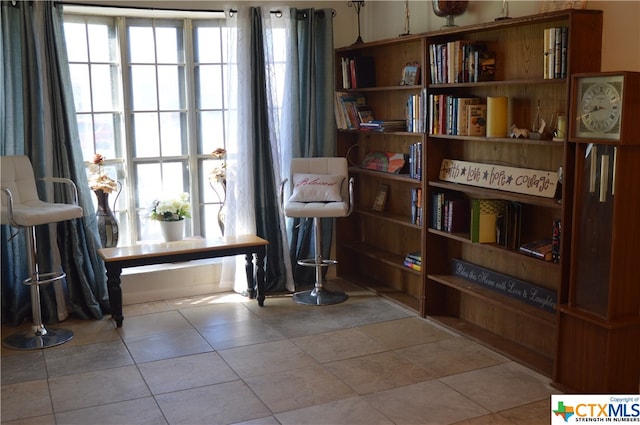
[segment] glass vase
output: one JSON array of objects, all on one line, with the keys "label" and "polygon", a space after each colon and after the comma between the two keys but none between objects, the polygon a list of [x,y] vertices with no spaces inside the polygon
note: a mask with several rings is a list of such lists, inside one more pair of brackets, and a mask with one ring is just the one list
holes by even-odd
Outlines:
[{"label": "glass vase", "polygon": [[109,248],[117,246],[119,235],[119,231],[118,222],[109,204],[109,193],[105,192],[102,190],[94,190],[97,200],[97,206],[96,215],[100,240],[103,248]]},{"label": "glass vase", "polygon": [[468,0],[457,1],[437,0],[432,0],[432,7],[434,12],[437,16],[446,18],[446,24],[441,28],[455,27],[454,18],[457,16],[461,15],[466,11],[468,4]]}]

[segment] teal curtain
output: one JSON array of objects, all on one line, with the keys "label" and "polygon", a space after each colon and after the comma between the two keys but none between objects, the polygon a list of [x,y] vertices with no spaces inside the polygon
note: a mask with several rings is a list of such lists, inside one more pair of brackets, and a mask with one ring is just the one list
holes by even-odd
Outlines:
[{"label": "teal curtain", "polygon": [[[51,1],[35,2],[3,2],[0,10],[2,73],[0,149],[0,155],[26,154],[31,159],[36,177],[52,176],[70,178],[77,184],[80,204],[85,211],[84,218],[60,223],[53,229],[44,225],[38,229],[39,261],[43,272],[62,267],[68,277],[59,285],[48,285],[42,288],[43,321],[50,323],[63,320],[70,312],[82,318],[101,318],[108,309],[108,297],[104,267],[97,254],[100,244],[78,136],[70,77],[67,62],[64,38],[62,10]],[[23,231],[11,239],[16,230],[2,225],[2,321],[17,324],[30,317],[30,302],[27,289],[21,282],[28,275]],[[51,202],[70,202],[67,192],[57,185],[38,186],[41,199]]]},{"label": "teal curtain", "polygon": [[[291,63],[295,66],[297,71],[292,74],[291,89],[299,95],[290,97],[291,125],[293,145],[292,150],[292,157],[328,157],[335,156],[335,130],[333,93],[334,93],[334,69],[333,20],[332,9],[299,9],[291,8],[291,13],[296,22],[289,40],[290,45],[289,49]],[[297,285],[309,285],[315,282],[315,269],[308,267],[302,267],[297,264],[298,259],[315,258],[312,219],[301,219],[297,218],[290,221],[290,251],[294,279]],[[333,227],[333,219],[322,219],[323,257],[329,259]]]},{"label": "teal curtain", "polygon": [[263,37],[263,26],[261,8],[250,8],[251,18],[250,67],[250,97],[252,136],[252,151],[254,152],[252,180],[254,191],[256,230],[257,235],[269,241],[267,248],[266,265],[266,292],[282,292],[287,290],[287,275],[284,260],[282,254],[283,248],[286,244],[280,222],[278,186],[274,170],[274,159],[272,153],[272,147],[269,104],[269,81],[267,77],[267,65],[265,61],[265,41]]}]

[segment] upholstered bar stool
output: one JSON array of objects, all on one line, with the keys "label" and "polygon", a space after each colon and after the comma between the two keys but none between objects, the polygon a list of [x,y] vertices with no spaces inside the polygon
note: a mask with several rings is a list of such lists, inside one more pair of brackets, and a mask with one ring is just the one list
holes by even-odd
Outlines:
[{"label": "upholstered bar stool", "polygon": [[[312,290],[294,293],[293,298],[295,302],[308,305],[327,305],[340,303],[348,299],[348,295],[343,292],[330,291],[324,288],[323,268],[336,264],[337,261],[323,258],[322,249],[322,219],[344,217],[350,215],[353,209],[353,178],[349,179],[348,172],[348,166],[346,158],[323,157],[319,158],[292,158],[290,177],[290,194],[283,207],[286,216],[296,218],[313,218],[315,258],[299,260],[298,265],[315,268],[315,284]],[[284,199],[284,188],[287,180],[281,186],[281,200]]]},{"label": "upholstered bar stool", "polygon": [[66,274],[62,272],[41,273],[39,269],[36,235],[36,226],[59,222],[81,217],[83,213],[82,207],[78,206],[77,188],[70,179],[62,178],[44,177],[43,181],[66,184],[73,193],[74,204],[44,202],[39,199],[32,164],[27,156],[4,156],[0,158],[1,182],[1,223],[10,225],[26,231],[26,244],[30,277],[22,282],[30,287],[33,325],[30,330],[10,335],[3,340],[3,346],[14,349],[25,350],[45,348],[61,344],[74,338],[72,331],[65,329],[47,329],[42,322],[40,295],[40,285],[48,284],[64,278]]}]

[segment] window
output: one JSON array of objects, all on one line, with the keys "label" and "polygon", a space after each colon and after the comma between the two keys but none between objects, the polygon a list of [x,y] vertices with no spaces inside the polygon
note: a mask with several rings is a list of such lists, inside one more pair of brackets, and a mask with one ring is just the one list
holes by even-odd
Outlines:
[{"label": "window", "polygon": [[187,234],[215,237],[221,234],[216,217],[225,197],[220,187],[210,186],[209,174],[218,163],[210,154],[218,148],[226,148],[230,135],[228,128],[234,113],[225,100],[234,65],[227,56],[228,29],[222,19],[172,19],[96,16],[65,14],[65,34],[81,145],[86,165],[90,164],[96,152],[106,156],[105,171],[123,185],[114,210],[120,223],[120,245],[126,245],[143,240],[160,239],[159,228],[146,217],[152,200],[188,191],[192,202],[192,219],[188,221]]}]

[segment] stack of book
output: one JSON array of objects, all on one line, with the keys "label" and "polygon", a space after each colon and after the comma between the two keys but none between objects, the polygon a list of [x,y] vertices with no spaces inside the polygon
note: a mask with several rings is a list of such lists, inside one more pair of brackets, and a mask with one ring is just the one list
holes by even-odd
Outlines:
[{"label": "stack of book", "polygon": [[360,129],[364,130],[385,131],[390,131],[388,132],[397,131],[406,131],[406,120],[373,120],[366,123],[360,123]]},{"label": "stack of book", "polygon": [[355,57],[345,57],[341,58],[342,81],[343,89],[354,89],[370,87],[374,87],[376,84],[375,67],[374,58],[367,56],[359,56]]},{"label": "stack of book", "polygon": [[363,120],[373,120],[373,112],[367,104],[365,96],[361,93],[357,92],[335,92],[334,107],[336,123],[338,129],[359,129]]},{"label": "stack of book", "polygon": [[470,220],[469,209],[469,202],[467,198],[460,196],[454,196],[440,192],[434,192],[431,196],[431,216],[430,227],[434,229],[452,233],[465,233],[469,232],[469,224]]},{"label": "stack of book", "polygon": [[410,94],[407,100],[406,109],[407,118],[406,121],[406,131],[416,133],[422,133],[425,131],[424,126],[425,122],[424,118],[426,109],[425,101],[427,97],[425,93],[420,93],[418,94]]},{"label": "stack of book", "polygon": [[553,257],[552,248],[552,240],[548,239],[543,239],[526,243],[520,246],[519,251],[524,254],[530,256],[543,260],[548,261],[552,261]]},{"label": "stack of book", "polygon": [[543,37],[544,49],[544,79],[555,79],[567,77],[567,63],[566,59],[567,55],[568,31],[568,27],[545,28]]},{"label": "stack of book", "polygon": [[485,44],[466,40],[458,40],[440,44],[430,44],[429,51],[431,70],[431,82],[435,84],[457,83],[468,82],[490,81],[494,79],[496,57],[494,52],[490,52]]},{"label": "stack of book", "polygon": [[409,177],[418,180],[422,180],[422,143],[414,143],[409,146]]},{"label": "stack of book", "polygon": [[486,107],[485,100],[477,97],[468,97],[445,94],[430,94],[428,101],[429,104],[427,122],[427,130],[430,135],[484,136],[486,127]]},{"label": "stack of book", "polygon": [[411,188],[411,215],[410,219],[412,224],[416,224],[421,226],[423,223],[423,215],[422,188]]},{"label": "stack of book", "polygon": [[407,267],[417,271],[421,271],[421,252],[417,251],[418,252],[409,252],[406,256],[403,263],[405,267]]}]

